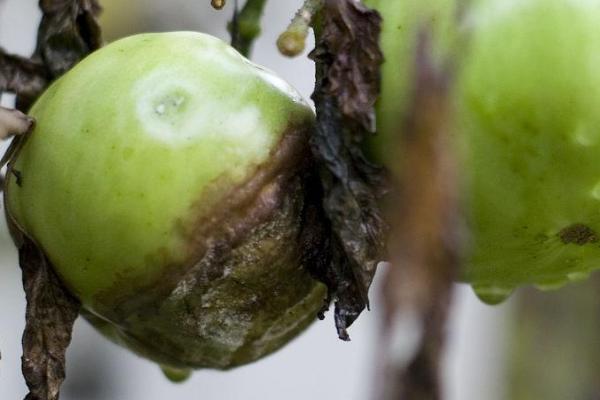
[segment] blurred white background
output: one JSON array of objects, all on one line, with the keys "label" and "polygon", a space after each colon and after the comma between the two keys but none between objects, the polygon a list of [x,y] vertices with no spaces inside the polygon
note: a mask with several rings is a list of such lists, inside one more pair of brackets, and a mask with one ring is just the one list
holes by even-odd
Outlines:
[{"label": "blurred white background", "polygon": [[[121,400],[198,399],[206,400],[271,399],[299,400],[312,399],[345,400],[369,400],[375,375],[374,350],[377,339],[379,302],[377,280],[371,292],[373,311],[364,313],[350,331],[353,340],[349,343],[338,341],[330,313],[325,321],[317,322],[303,335],[275,354],[256,363],[227,372],[199,370],[184,384],[173,384],[166,380],[155,365],[105,340],[81,319],[76,323],[73,342],[68,352],[67,377],[61,396],[62,400]],[[505,331],[512,302],[498,307],[488,307],[479,302],[467,285],[457,285],[451,320],[448,327],[449,340],[444,372],[445,392],[449,400],[489,400],[504,399],[503,390],[502,357],[506,338]],[[108,39],[137,31],[196,30],[208,32],[227,40],[226,25],[233,9],[230,3],[222,12],[211,9],[208,0],[143,0],[127,1],[114,0],[103,2],[105,13],[103,20]],[[25,304],[16,254],[2,220],[0,227],[0,399],[5,400],[22,399],[27,390],[20,371],[20,337],[23,328]],[[276,0],[268,3],[264,20],[263,34],[256,44],[252,59],[275,71],[297,88],[308,98],[312,92],[313,68],[306,55],[292,60],[279,56],[274,44],[277,36],[285,27],[300,4],[300,0]],[[29,55],[33,49],[39,14],[36,0],[0,0],[0,46],[10,52]],[[4,105],[10,104],[10,96],[3,96]]]}]

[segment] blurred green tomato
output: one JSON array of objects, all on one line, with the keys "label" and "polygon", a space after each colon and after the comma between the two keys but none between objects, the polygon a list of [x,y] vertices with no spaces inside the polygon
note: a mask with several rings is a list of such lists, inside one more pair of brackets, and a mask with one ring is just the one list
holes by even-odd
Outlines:
[{"label": "blurred green tomato", "polygon": [[389,164],[401,153],[387,144],[400,132],[398,113],[406,109],[412,88],[411,83],[416,36],[419,29],[428,26],[433,30],[432,39],[434,54],[438,61],[450,54],[456,58],[458,68],[453,97],[456,113],[454,131],[460,156],[467,220],[471,236],[470,249],[465,262],[463,278],[472,284],[477,294],[486,302],[496,303],[507,297],[516,286],[533,283],[541,288],[556,288],[567,282],[582,279],[600,266],[600,129],[600,0],[475,0],[461,13],[457,12],[458,0],[400,1],[371,0],[365,2],[379,10],[385,20],[382,44],[386,59],[383,71],[383,93],[378,106],[380,125],[379,137],[370,144],[369,151],[382,162]]}]

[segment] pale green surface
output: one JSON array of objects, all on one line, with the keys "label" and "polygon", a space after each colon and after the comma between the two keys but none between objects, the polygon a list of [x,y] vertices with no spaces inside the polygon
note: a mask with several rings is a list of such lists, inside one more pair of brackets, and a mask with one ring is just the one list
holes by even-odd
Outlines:
[{"label": "pale green surface", "polygon": [[[252,166],[264,162],[289,122],[312,119],[312,111],[284,81],[248,62],[222,41],[200,33],[180,32],[176,33],[138,35],[115,42],[88,57],[46,91],[30,112],[39,122],[14,166],[22,173],[22,186],[18,187],[12,178],[9,183],[8,205],[21,225],[41,244],[67,285],[86,303],[97,293],[121,280],[132,280],[137,283],[152,282],[165,264],[179,264],[186,258],[183,232],[190,229],[185,223],[203,189],[215,181],[243,182]],[[207,206],[219,199],[209,198],[202,201]]]},{"label": "pale green surface", "polygon": [[[600,0],[481,0],[475,2],[460,25],[459,34],[471,34],[466,58],[460,58],[456,93],[457,121],[455,132],[463,150],[461,175],[467,188],[463,192],[471,237],[464,278],[470,281],[484,300],[495,302],[507,296],[516,285],[533,283],[545,288],[554,288],[570,280],[583,279],[590,271],[600,267],[600,243],[589,243],[583,246],[562,243],[556,233],[573,223],[581,223],[600,233],[600,80]],[[399,2],[381,0],[382,15],[387,18],[383,42],[387,62],[383,80],[384,93],[379,110],[405,110],[407,97],[398,100],[384,90],[398,84],[398,77],[409,79],[410,59],[397,58],[399,67],[390,68],[399,45],[390,43],[411,40],[414,35],[394,33],[390,27],[395,25],[393,9],[401,13]],[[383,118],[381,127],[384,140],[398,130]],[[393,161],[389,151],[380,155],[381,160]]]},{"label": "pale green surface", "polygon": [[384,20],[381,38],[381,45],[385,53],[385,59],[382,69],[384,79],[381,89],[381,98],[378,103],[377,112],[378,134],[370,139],[370,143],[367,150],[375,157],[382,159],[393,160],[397,155],[392,146],[387,145],[394,134],[399,118],[399,112],[405,112],[413,89],[411,78],[415,67],[413,57],[416,51],[415,44],[419,33],[429,29],[434,33],[429,36],[437,61],[441,61],[455,40],[454,22],[455,8],[455,0],[364,0],[365,5],[378,9]]}]

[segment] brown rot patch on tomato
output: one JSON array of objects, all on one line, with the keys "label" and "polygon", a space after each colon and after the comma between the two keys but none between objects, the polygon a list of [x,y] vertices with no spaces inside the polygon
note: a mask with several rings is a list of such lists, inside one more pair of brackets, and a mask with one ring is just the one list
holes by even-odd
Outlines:
[{"label": "brown rot patch on tomato", "polygon": [[590,243],[594,243],[598,242],[598,236],[594,230],[584,224],[580,223],[576,223],[562,229],[558,234],[559,237],[563,243],[568,244],[584,245]]}]

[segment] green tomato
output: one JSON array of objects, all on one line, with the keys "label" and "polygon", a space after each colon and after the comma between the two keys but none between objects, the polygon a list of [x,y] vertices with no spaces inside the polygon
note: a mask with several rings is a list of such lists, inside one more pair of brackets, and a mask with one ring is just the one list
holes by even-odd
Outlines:
[{"label": "green tomato", "polygon": [[399,153],[385,144],[398,132],[398,110],[406,110],[410,93],[416,33],[423,26],[433,27],[433,53],[439,61],[448,55],[455,57],[458,67],[453,96],[456,123],[453,129],[460,162],[467,223],[470,233],[470,242],[462,278],[472,284],[476,292],[485,302],[496,303],[507,297],[516,286],[528,284],[550,289],[585,277],[600,266],[600,162],[600,23],[600,0],[482,0],[471,2],[458,23],[457,1],[439,0],[429,2],[372,0],[366,2],[378,8],[384,19],[382,45],[386,59],[383,71],[383,94],[379,102],[380,137],[370,144],[370,152],[383,163],[392,163]]},{"label": "green tomato", "polygon": [[108,337],[163,365],[173,379],[182,379],[177,369],[210,367],[224,369],[256,360],[287,343],[313,321],[324,300],[324,287],[312,279],[302,264],[299,240],[309,133],[314,123],[314,113],[296,91],[274,74],[248,61],[227,44],[207,35],[189,32],[136,35],[113,43],[89,56],[56,82],[37,100],[30,113],[38,122],[13,165],[21,179],[9,178],[6,205],[18,224],[43,249],[67,287],[82,301],[85,316]]}]

